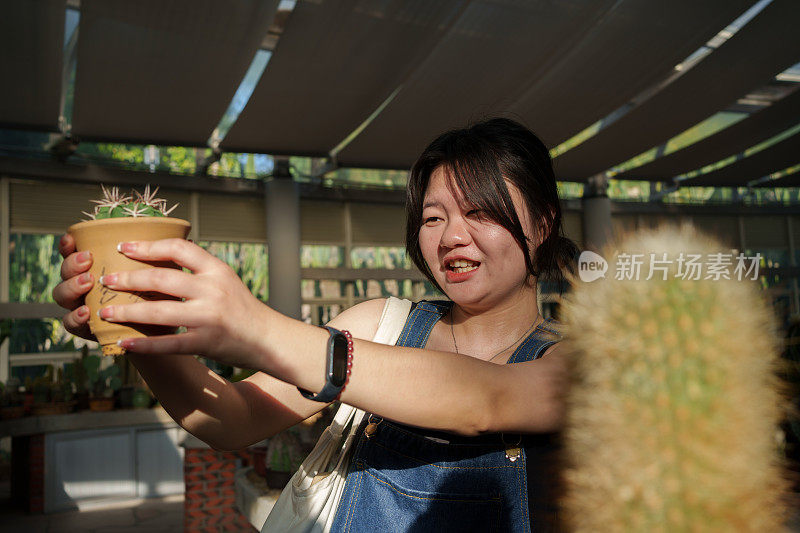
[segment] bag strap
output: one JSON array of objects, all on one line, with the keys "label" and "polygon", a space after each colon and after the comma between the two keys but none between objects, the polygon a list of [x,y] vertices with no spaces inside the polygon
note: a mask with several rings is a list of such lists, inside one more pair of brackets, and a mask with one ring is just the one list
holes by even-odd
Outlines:
[{"label": "bag strap", "polygon": [[[387,300],[381,315],[376,333],[373,338],[373,342],[391,345],[396,343],[402,331],[411,308],[412,302],[406,299],[401,299],[391,296]],[[359,410],[346,404],[341,405],[328,429],[333,435],[340,436],[349,423],[354,419]]]},{"label": "bag strap", "polygon": [[391,296],[387,300],[382,313],[376,334],[373,338],[373,342],[391,345],[395,345],[404,326],[412,306],[412,302],[406,299],[401,299]]}]

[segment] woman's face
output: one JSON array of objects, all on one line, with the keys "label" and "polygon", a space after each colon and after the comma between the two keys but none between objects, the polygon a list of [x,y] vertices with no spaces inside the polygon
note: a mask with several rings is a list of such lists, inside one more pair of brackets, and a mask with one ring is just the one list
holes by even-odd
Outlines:
[{"label": "woman's face", "polygon": [[[485,216],[473,206],[466,205],[455,187],[448,187],[449,174],[441,165],[432,173],[423,202],[423,224],[418,235],[422,253],[434,277],[449,298],[460,305],[484,308],[493,306],[531,287],[528,277],[523,250],[508,230]],[[523,198],[516,187],[507,180],[507,185],[518,216],[526,235],[532,239],[534,234],[528,211]],[[529,245],[533,251],[537,242],[532,241]]]}]

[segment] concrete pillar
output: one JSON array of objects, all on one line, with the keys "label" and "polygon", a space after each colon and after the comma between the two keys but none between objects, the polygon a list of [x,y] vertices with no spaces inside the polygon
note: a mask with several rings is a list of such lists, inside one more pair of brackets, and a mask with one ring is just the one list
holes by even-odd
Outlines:
[{"label": "concrete pillar", "polygon": [[584,194],[582,198],[584,249],[590,249],[599,252],[612,235],[611,202],[607,194],[608,181],[604,175],[598,174],[590,178],[584,189]]},{"label": "concrete pillar", "polygon": [[[3,176],[0,180],[0,302],[8,302],[10,298],[10,191],[9,178]],[[0,344],[0,382],[6,383],[10,376],[10,363],[9,350],[10,340],[8,339]]]},{"label": "concrete pillar", "polygon": [[269,306],[286,315],[299,320],[301,316],[301,306],[300,219],[300,197],[298,184],[293,181],[289,172],[288,159],[276,159],[273,179],[267,182],[265,187],[266,229],[268,252]]}]

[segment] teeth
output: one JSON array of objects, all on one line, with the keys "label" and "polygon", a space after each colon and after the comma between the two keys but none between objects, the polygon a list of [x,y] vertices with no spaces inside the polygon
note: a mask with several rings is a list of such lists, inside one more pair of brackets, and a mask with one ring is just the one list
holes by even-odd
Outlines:
[{"label": "teeth", "polygon": [[479,266],[479,262],[474,262],[469,260],[459,259],[450,262],[450,267],[454,272],[458,273],[462,273],[471,271],[475,269]]}]

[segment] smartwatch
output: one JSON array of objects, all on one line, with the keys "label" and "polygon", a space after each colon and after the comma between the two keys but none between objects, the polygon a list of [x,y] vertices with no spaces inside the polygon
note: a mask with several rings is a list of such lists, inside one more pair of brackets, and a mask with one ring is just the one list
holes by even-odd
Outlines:
[{"label": "smartwatch", "polygon": [[325,375],[325,384],[323,388],[319,393],[315,394],[307,390],[298,387],[298,389],[305,398],[316,401],[328,403],[334,400],[341,392],[347,380],[348,342],[347,336],[337,329],[327,326],[321,326],[329,331],[329,337],[327,345],[327,353]]}]

